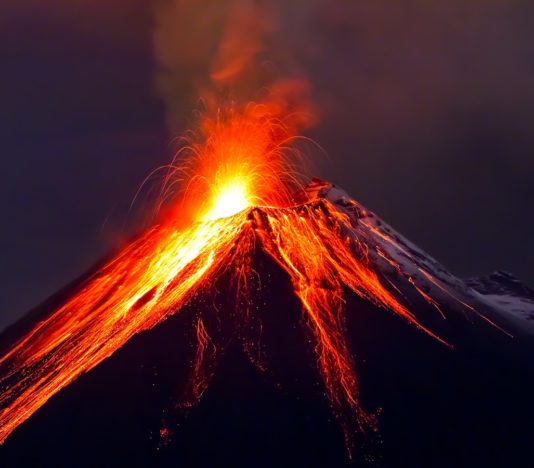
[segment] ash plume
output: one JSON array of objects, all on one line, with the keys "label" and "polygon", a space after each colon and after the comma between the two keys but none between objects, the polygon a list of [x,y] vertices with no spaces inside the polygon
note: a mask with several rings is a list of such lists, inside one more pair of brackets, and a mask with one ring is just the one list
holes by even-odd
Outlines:
[{"label": "ash plume", "polygon": [[275,101],[288,110],[301,116],[301,127],[307,127],[316,122],[316,110],[310,99],[311,85],[293,59],[281,40],[281,16],[284,3],[247,0],[206,1],[190,0],[158,0],[155,5],[154,51],[156,64],[155,83],[156,92],[165,104],[167,125],[170,132],[184,131],[184,118],[192,108],[197,108],[199,99],[205,108],[214,109],[222,99],[241,103]]}]

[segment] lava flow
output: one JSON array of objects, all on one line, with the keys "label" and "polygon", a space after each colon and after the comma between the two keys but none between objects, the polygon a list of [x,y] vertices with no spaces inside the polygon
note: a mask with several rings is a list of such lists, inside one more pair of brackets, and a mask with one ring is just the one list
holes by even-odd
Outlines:
[{"label": "lava flow", "polygon": [[[251,104],[243,109],[227,111],[205,121],[202,138],[187,149],[193,155],[184,166],[175,162],[170,166],[161,199],[174,197],[175,201],[162,210],[161,220],[129,244],[115,257],[86,280],[76,294],[47,316],[8,350],[0,360],[0,442],[59,391],[111,355],[137,333],[147,330],[176,313],[195,295],[209,289],[219,274],[230,270],[238,294],[246,300],[249,280],[254,275],[252,257],[256,248],[273,258],[289,277],[302,306],[303,320],[315,341],[317,365],[333,410],[343,428],[349,447],[354,434],[376,429],[376,417],[360,406],[357,377],[345,334],[343,288],[348,288],[364,299],[392,312],[430,336],[444,343],[442,339],[420,323],[403,302],[399,292],[384,284],[370,265],[366,246],[354,236],[350,217],[325,199],[303,197],[296,166],[288,155],[298,127],[291,117],[283,118],[280,109],[267,105]],[[193,371],[199,383],[193,393],[192,402],[200,397],[208,379],[202,368],[207,355],[214,350],[201,320],[197,325],[199,352]],[[181,192],[174,193],[175,180],[188,179]],[[236,305],[238,320],[246,320],[247,312]],[[434,299],[418,289],[424,299],[439,308]]]}]

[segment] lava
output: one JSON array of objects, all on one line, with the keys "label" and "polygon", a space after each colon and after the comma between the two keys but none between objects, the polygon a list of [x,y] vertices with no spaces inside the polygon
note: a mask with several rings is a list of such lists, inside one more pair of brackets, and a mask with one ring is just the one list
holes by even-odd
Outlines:
[{"label": "lava", "polygon": [[[163,209],[160,219],[84,282],[77,292],[27,333],[0,358],[0,443],[55,394],[118,350],[131,338],[180,312],[192,297],[209,289],[221,272],[231,272],[236,295],[242,298],[236,306],[237,320],[249,321],[247,304],[252,302],[249,290],[250,279],[254,274],[252,257],[256,248],[271,257],[288,276],[302,307],[303,321],[313,336],[318,369],[333,411],[342,426],[349,450],[355,434],[377,430],[376,417],[360,405],[357,375],[346,337],[343,289],[348,288],[364,299],[399,316],[409,324],[446,345],[444,340],[423,325],[407,307],[400,293],[392,285],[383,283],[369,261],[367,247],[357,237],[350,217],[329,201],[311,196],[303,197],[298,167],[288,154],[298,126],[277,105],[251,104],[242,109],[233,108],[203,122],[201,138],[187,147],[185,162],[179,158],[169,165],[161,196],[162,200],[175,200]],[[192,405],[199,399],[209,382],[211,361],[219,351],[210,338],[203,322],[197,322],[198,353],[194,363],[186,405]],[[425,300],[440,310],[437,301],[412,283]],[[175,190],[179,179],[183,190]]]}]

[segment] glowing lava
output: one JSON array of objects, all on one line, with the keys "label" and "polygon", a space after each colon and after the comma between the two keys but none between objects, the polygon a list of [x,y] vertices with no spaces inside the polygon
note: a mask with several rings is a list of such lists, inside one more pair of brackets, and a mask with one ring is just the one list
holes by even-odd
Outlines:
[{"label": "glowing lava", "polygon": [[[240,111],[233,110],[204,123],[202,138],[190,147],[186,166],[173,162],[162,195],[163,199],[173,196],[178,198],[160,221],[132,242],[82,284],[76,293],[20,339],[0,360],[0,442],[4,441],[15,428],[27,419],[53,395],[111,355],[136,334],[152,327],[181,310],[191,297],[209,289],[221,271],[230,271],[243,306],[236,303],[237,320],[249,320],[247,308],[249,280],[254,273],[252,257],[256,248],[273,258],[288,276],[301,303],[304,320],[314,338],[318,366],[330,403],[344,430],[349,448],[354,434],[376,429],[375,417],[360,406],[358,383],[344,328],[345,317],[343,291],[345,287],[374,304],[390,311],[437,340],[443,341],[418,321],[405,305],[398,292],[383,284],[369,263],[367,247],[356,237],[352,219],[327,200],[315,198],[295,200],[292,195],[299,186],[294,165],[287,159],[287,147],[294,137],[296,126],[280,118],[280,109],[262,105],[251,105]],[[198,322],[199,353],[193,369],[191,403],[200,398],[209,380],[206,363],[215,351],[203,323]],[[188,178],[182,193],[173,194],[177,177]],[[437,302],[417,288],[427,301]]]},{"label": "glowing lava", "polygon": [[215,199],[212,207],[208,212],[206,216],[206,220],[212,220],[229,217],[242,211],[251,206],[252,206],[252,202],[249,198],[250,196],[245,185],[240,180],[231,181],[219,190],[220,192]]}]

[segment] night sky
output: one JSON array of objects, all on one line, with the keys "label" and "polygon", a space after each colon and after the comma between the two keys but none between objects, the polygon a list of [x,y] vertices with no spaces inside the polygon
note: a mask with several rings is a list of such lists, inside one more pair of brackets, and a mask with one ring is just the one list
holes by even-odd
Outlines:
[{"label": "night sky", "polygon": [[[471,0],[439,2],[420,1],[296,0],[292,2],[278,0],[278,21],[270,39],[273,63],[279,60],[310,81],[320,119],[316,127],[305,132],[326,150],[327,158],[317,151],[312,155],[317,174],[335,182],[459,276],[485,275],[496,269],[506,269],[534,286],[534,8],[525,1]],[[1,231],[0,294],[0,329],[22,316],[29,309],[88,268],[106,252],[121,245],[147,209],[143,202],[129,210],[129,205],[146,174],[173,155],[172,137],[193,122],[193,110],[198,105],[197,78],[208,70],[212,43],[216,43],[225,9],[246,0],[205,1],[204,9],[176,15],[177,60],[173,62],[172,98],[160,90],[161,52],[155,44],[155,11],[173,0],[48,0],[3,0],[0,6],[0,150],[2,165],[0,192]]]}]

